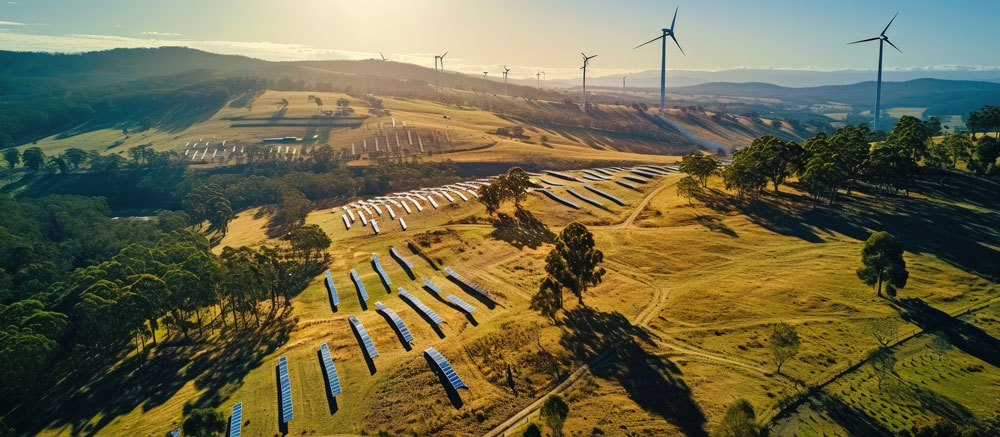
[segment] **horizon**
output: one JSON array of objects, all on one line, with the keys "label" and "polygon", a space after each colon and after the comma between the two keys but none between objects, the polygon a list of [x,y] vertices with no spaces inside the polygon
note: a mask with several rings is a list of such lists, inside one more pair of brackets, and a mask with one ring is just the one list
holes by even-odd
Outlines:
[{"label": "horizon", "polygon": [[[1000,65],[984,65],[975,51],[977,46],[1000,39],[1000,33],[987,18],[1000,12],[1000,3],[980,1],[984,13],[969,16],[957,8],[925,8],[933,2],[890,2],[891,7],[872,8],[861,1],[845,2],[832,12],[819,5],[800,5],[790,0],[770,0],[749,5],[730,3],[722,14],[716,6],[687,1],[672,3],[641,1],[618,5],[587,1],[585,7],[567,1],[537,5],[515,0],[505,6],[438,1],[416,5],[377,2],[360,8],[346,2],[304,2],[289,11],[259,1],[231,9],[228,1],[203,5],[185,1],[136,7],[117,1],[71,2],[49,0],[34,2],[9,1],[0,5],[0,50],[75,53],[120,48],[182,46],[220,54],[232,54],[273,61],[379,59],[379,50],[390,60],[432,67],[434,55],[448,51],[445,69],[477,75],[487,70],[497,74],[504,63],[512,68],[511,78],[528,79],[541,69],[549,79],[577,79],[579,51],[599,54],[590,68],[595,77],[658,71],[659,50],[655,47],[631,48],[659,34],[659,27],[669,25],[674,6],[678,6],[677,36],[688,55],[681,55],[673,45],[667,47],[667,70],[714,72],[732,70],[817,71],[875,71],[875,45],[847,46],[849,41],[876,35],[896,11],[901,14],[887,32],[903,51],[887,53],[885,72],[932,71],[1000,71]],[[445,16],[447,31],[427,33],[422,23],[435,16]],[[302,21],[293,33],[268,24],[293,19]],[[508,31],[480,25],[480,16],[490,16]],[[581,40],[575,33],[578,22],[596,29]],[[750,34],[738,27],[750,20],[770,25],[754,27]],[[464,35],[458,41],[446,41],[449,32]],[[196,5],[204,12],[193,16],[185,15]],[[390,32],[371,31],[376,26],[394,29]],[[563,17],[554,24],[543,17]],[[408,35],[404,42],[395,37],[401,32]],[[317,12],[303,16],[296,13],[302,10]],[[647,13],[650,8],[662,9],[662,13]],[[966,27],[983,31],[958,32]],[[940,26],[936,34],[924,30]],[[516,14],[535,9],[540,13]],[[52,9],[64,12],[53,16]]]}]

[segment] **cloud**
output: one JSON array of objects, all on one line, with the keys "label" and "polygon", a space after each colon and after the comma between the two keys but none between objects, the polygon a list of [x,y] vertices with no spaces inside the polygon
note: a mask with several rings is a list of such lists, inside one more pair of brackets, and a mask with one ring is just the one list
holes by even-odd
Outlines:
[{"label": "cloud", "polygon": [[[181,36],[181,34],[175,33],[161,32],[151,31],[147,31],[145,32],[141,32],[142,35],[159,36]],[[117,27],[119,26],[114,26]]]},{"label": "cloud", "polygon": [[0,21],[0,25],[15,26],[24,26],[25,24],[23,23],[7,21]]}]

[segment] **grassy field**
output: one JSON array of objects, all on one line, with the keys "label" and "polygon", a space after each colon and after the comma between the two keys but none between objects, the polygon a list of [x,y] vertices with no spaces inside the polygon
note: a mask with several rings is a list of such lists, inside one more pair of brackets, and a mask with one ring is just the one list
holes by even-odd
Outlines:
[{"label": "grassy field", "polygon": [[[522,411],[530,421],[537,416],[526,406],[554,389],[568,398],[571,409],[565,430],[569,435],[701,435],[718,421],[727,404],[741,396],[751,401],[764,421],[770,421],[803,387],[823,385],[821,390],[771,423],[775,435],[817,435],[897,432],[938,414],[956,421],[984,420],[995,408],[1000,370],[996,352],[1000,305],[989,305],[942,326],[933,321],[1000,297],[997,268],[996,184],[959,174],[916,189],[910,198],[875,198],[863,192],[814,211],[803,194],[790,187],[754,206],[740,203],[715,180],[693,204],[675,194],[676,175],[669,175],[633,191],[607,181],[593,184],[623,199],[629,206],[567,208],[535,192],[527,197],[522,216],[506,208],[502,220],[491,222],[478,202],[441,203],[440,209],[405,215],[409,230],[380,217],[381,236],[358,224],[345,231],[339,210],[315,210],[306,221],[320,225],[332,238],[330,267],[343,304],[333,312],[320,276],[292,300],[292,309],[254,335],[212,334],[205,344],[158,347],[145,368],[128,373],[125,382],[160,382],[134,389],[120,397],[99,397],[72,416],[57,416],[40,435],[161,435],[181,422],[185,404],[215,407],[226,414],[235,402],[243,402],[246,435],[417,434],[482,435]],[[568,295],[557,326],[527,308],[542,276],[549,237],[573,220],[588,224],[605,256],[605,281],[587,292],[582,306]],[[903,240],[911,278],[895,303],[878,298],[854,276],[863,242],[872,230],[889,230]],[[879,390],[867,364],[851,370],[877,343],[864,331],[867,321],[879,318],[893,318],[904,335],[937,329],[955,337],[942,355],[927,347],[932,334],[920,334],[897,345],[896,375]],[[781,320],[797,327],[803,342],[802,351],[776,374],[764,346],[771,326]],[[295,414],[286,431],[280,427],[275,366],[281,356],[288,357]],[[448,392],[421,354],[427,346],[440,350],[471,389]],[[265,241],[261,220],[246,210],[232,224],[223,244],[252,244]],[[316,349],[328,342],[345,391],[333,404],[327,397]],[[478,300],[445,277],[444,265],[501,294],[494,307]],[[367,363],[345,317],[356,314],[374,339],[380,355]],[[401,285],[447,320],[437,330],[397,296]],[[414,345],[403,344],[385,317],[374,311],[373,301],[381,301],[399,314],[415,337]],[[421,284],[424,277],[477,307],[471,318]],[[357,269],[372,299],[363,307],[348,278],[349,269]],[[412,279],[388,254],[389,246],[397,247],[415,266]],[[371,253],[377,253],[393,284],[384,287],[371,266]],[[567,187],[589,194],[573,181],[552,190],[568,199]],[[82,393],[100,393],[93,383]],[[572,374],[572,383],[556,386]]]}]

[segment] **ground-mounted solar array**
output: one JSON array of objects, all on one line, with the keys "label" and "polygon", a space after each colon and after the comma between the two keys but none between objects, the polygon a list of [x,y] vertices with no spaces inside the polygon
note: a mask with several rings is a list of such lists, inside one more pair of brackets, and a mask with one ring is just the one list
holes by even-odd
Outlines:
[{"label": "ground-mounted solar array", "polygon": [[445,321],[431,309],[424,304],[416,297],[412,295],[400,286],[397,290],[401,297],[409,302],[421,312],[425,316],[435,324],[439,324]]},{"label": "ground-mounted solar array", "polygon": [[332,305],[336,306],[340,305],[339,297],[333,281],[333,279],[329,268],[325,273],[325,284],[327,288],[331,301]]},{"label": "ground-mounted solar array", "polygon": [[498,298],[496,293],[470,280],[459,274],[449,267],[445,267],[444,270],[450,277],[458,281],[469,289],[479,294],[483,297],[492,301],[496,302]]},{"label": "ground-mounted solar array", "polygon": [[381,265],[378,259],[377,254],[372,253],[372,264],[374,268],[378,274],[385,285],[391,285],[392,283],[389,277]]},{"label": "ground-mounted solar array", "polygon": [[375,303],[377,310],[383,313],[393,322],[397,330],[407,343],[412,343],[414,339],[412,335],[403,320],[392,310],[377,300]]},{"label": "ground-mounted solar array", "polygon": [[289,376],[287,361],[286,357],[280,357],[278,366],[279,388],[281,399],[281,408],[283,422],[289,422],[293,417],[293,409],[291,395],[291,386]]},{"label": "ground-mounted solar array", "polygon": [[432,347],[427,349],[423,352],[428,355],[445,377],[453,389],[468,388],[463,381],[462,381],[446,358],[434,348]]},{"label": "ground-mounted solar array", "polygon": [[367,292],[364,285],[362,281],[358,275],[355,269],[351,269],[350,274],[351,278],[355,285],[357,290],[363,301],[368,301],[369,299]]},{"label": "ground-mounted solar array", "polygon": [[364,346],[366,354],[370,358],[377,357],[378,353],[372,340],[359,319],[354,316],[350,316],[347,318],[360,338]]},{"label": "ground-mounted solar array", "polygon": [[242,410],[243,406],[242,402],[235,404],[232,408],[229,425],[229,437],[240,437],[242,433]]},{"label": "ground-mounted solar array", "polygon": [[327,379],[330,396],[336,396],[342,393],[342,389],[337,371],[332,359],[327,343],[322,343],[320,347],[320,353],[324,368],[324,373]]}]

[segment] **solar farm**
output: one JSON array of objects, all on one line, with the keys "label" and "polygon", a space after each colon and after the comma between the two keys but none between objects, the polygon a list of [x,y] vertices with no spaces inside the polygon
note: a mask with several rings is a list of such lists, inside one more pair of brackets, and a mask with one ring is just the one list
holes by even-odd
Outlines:
[{"label": "solar farm", "polygon": [[[444,408],[430,416],[468,416],[470,409],[495,395],[489,377],[485,380],[463,343],[489,333],[517,313],[513,308],[522,307],[531,290],[502,280],[482,268],[492,257],[473,252],[442,259],[442,248],[420,242],[424,238],[447,229],[471,226],[449,223],[483,213],[477,192],[493,179],[487,177],[361,199],[330,209],[312,212],[307,222],[319,224],[333,238],[334,261],[294,303],[299,323],[320,328],[295,331],[289,345],[278,350],[271,384],[252,378],[229,397],[237,405],[231,414],[230,435],[258,435],[278,431],[292,433],[312,431],[356,433],[365,428],[353,419],[370,416],[371,401],[403,375],[422,393],[418,396]],[[545,174],[561,181],[558,185],[542,183],[540,173],[532,173],[536,187],[529,195],[528,207],[536,209],[539,216],[577,218],[588,216],[593,221],[622,219],[658,181],[652,179],[675,171],[667,166],[650,169],[613,167]],[[658,172],[639,187],[627,189],[613,182],[635,174],[629,170]],[[596,193],[591,201],[571,207],[552,200],[550,196],[569,197],[581,191]],[[260,402],[269,397],[240,395],[268,390],[271,385],[273,402]],[[472,224],[476,235],[486,227]]]}]

